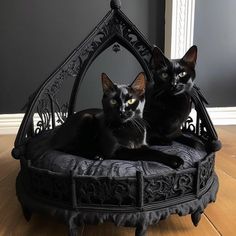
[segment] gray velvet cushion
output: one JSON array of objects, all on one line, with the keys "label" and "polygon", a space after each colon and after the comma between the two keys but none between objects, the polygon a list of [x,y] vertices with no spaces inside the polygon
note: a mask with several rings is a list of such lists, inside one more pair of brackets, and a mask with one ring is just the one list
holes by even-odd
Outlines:
[{"label": "gray velvet cushion", "polygon": [[[43,134],[35,136],[27,145],[27,158],[31,159],[31,162],[33,166],[49,170],[56,172],[60,172],[69,174],[71,170],[74,170],[77,175],[100,176],[118,177],[125,176],[135,176],[137,170],[142,171],[144,175],[160,174],[174,171],[173,169],[157,162],[145,161],[145,156],[143,161],[136,161],[110,160],[92,160],[51,149],[50,146],[50,137],[52,136],[52,132],[48,132]],[[182,144],[177,142],[173,142],[172,145],[164,146],[152,146],[153,149],[159,150],[169,154],[180,156],[184,160],[184,164],[181,168],[185,168],[194,167],[197,162],[205,157],[207,153],[206,152],[203,143],[195,136],[190,137],[194,139],[196,144],[194,148]]]}]

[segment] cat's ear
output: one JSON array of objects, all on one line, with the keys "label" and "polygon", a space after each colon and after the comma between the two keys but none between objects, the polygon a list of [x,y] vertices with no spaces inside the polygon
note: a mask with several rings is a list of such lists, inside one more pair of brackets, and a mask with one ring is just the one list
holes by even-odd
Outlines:
[{"label": "cat's ear", "polygon": [[153,56],[154,68],[157,69],[163,66],[166,66],[167,62],[169,61],[165,56],[161,50],[162,49],[157,48],[159,47],[154,47],[153,52]]},{"label": "cat's ear", "polygon": [[145,75],[142,71],[141,73],[139,73],[137,77],[135,79],[130,86],[137,95],[140,96],[144,95],[146,87],[146,80]]},{"label": "cat's ear", "polygon": [[185,62],[193,68],[195,68],[196,63],[197,59],[197,46],[193,45],[186,53],[182,59]]},{"label": "cat's ear", "polygon": [[101,78],[102,82],[103,92],[106,93],[110,92],[114,90],[115,86],[108,76],[104,73],[102,73]]}]

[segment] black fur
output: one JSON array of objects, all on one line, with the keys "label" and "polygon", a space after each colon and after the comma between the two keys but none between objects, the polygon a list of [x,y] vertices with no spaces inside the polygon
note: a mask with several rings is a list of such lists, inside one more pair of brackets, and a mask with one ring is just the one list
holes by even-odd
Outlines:
[{"label": "black fur", "polygon": [[150,144],[163,143],[170,142],[181,135],[181,125],[185,122],[191,111],[191,98],[190,94],[193,86],[193,81],[195,77],[195,67],[197,56],[197,46],[192,46],[181,59],[170,60],[164,56],[160,49],[154,47],[153,55],[154,69],[155,67],[154,77],[154,83],[147,93],[146,99],[146,103],[144,111],[144,118],[150,126],[147,133],[147,142]]},{"label": "black fur", "polygon": [[102,74],[102,82],[104,94],[102,100],[103,110],[95,109],[91,109],[80,112],[73,115],[58,129],[52,140],[52,146],[56,149],[69,153],[83,156],[84,157],[93,159],[97,157],[105,159],[138,160],[149,160],[161,162],[170,166],[176,168],[183,164],[182,158],[165,154],[155,150],[149,149],[146,145],[146,127],[143,118],[142,119],[145,100],[145,92],[146,82],[144,74],[140,73],[131,85],[116,85],[109,79],[107,75]]}]

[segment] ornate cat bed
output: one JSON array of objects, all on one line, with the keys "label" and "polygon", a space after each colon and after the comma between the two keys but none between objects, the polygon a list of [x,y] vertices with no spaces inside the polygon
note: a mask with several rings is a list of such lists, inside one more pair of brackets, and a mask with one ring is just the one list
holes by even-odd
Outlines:
[{"label": "ornate cat bed", "polygon": [[[85,40],[72,53],[65,61],[41,86],[30,98],[28,107],[15,141],[15,147],[12,152],[13,157],[20,160],[21,168],[16,181],[16,191],[26,219],[30,220],[32,213],[37,212],[50,214],[63,220],[68,226],[70,235],[76,235],[77,227],[84,224],[97,224],[106,221],[111,221],[118,225],[136,227],[136,236],[145,235],[148,225],[155,224],[173,214],[185,215],[191,213],[193,224],[197,225],[204,210],[208,203],[215,201],[218,188],[218,179],[214,171],[215,153],[221,146],[214,128],[204,105],[205,101],[198,88],[194,86],[192,94],[192,100],[196,113],[196,117],[188,119],[182,128],[183,134],[195,141],[196,146],[191,148],[183,144],[176,142],[168,146],[153,146],[152,148],[171,154],[176,154],[184,159],[184,164],[181,168],[174,170],[162,164],[143,160],[138,162],[115,160],[89,160],[85,158],[53,150],[50,144],[50,140],[58,126],[66,121],[67,117],[74,113],[78,89],[87,70],[96,57],[107,48],[113,45],[114,51],[119,51],[119,44],[131,52],[140,63],[150,81],[152,73],[151,59],[152,48],[137,29],[120,10],[120,2],[113,0],[111,4],[111,10]],[[69,96],[62,96],[62,91],[69,91],[65,81],[73,81]]]}]

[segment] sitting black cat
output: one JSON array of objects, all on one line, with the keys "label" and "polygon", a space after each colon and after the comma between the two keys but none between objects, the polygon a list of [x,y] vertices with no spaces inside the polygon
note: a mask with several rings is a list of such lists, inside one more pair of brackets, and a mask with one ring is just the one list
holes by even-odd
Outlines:
[{"label": "sitting black cat", "polygon": [[103,110],[95,109],[90,109],[79,112],[69,117],[67,121],[57,130],[52,140],[52,145],[55,149],[93,159],[97,156],[104,159],[108,159],[131,160],[135,161],[140,160],[147,160],[160,162],[172,167],[176,168],[183,164],[183,161],[180,157],[168,155],[156,150],[149,149],[146,145],[146,129],[145,124],[142,118],[145,101],[145,92],[146,82],[144,74],[140,73],[130,86],[113,84],[106,74],[102,74],[102,82],[104,94],[102,100]]},{"label": "sitting black cat", "polygon": [[153,76],[154,80],[154,84],[148,92],[146,98],[146,103],[144,111],[144,118],[148,124],[147,140],[148,144],[168,143],[175,139],[181,135],[181,126],[186,120],[190,114],[192,105],[190,92],[193,86],[193,81],[195,77],[195,66],[197,58],[197,46],[192,46],[181,59],[171,60],[165,57],[161,50],[155,47],[153,51],[153,58],[155,71]]}]

